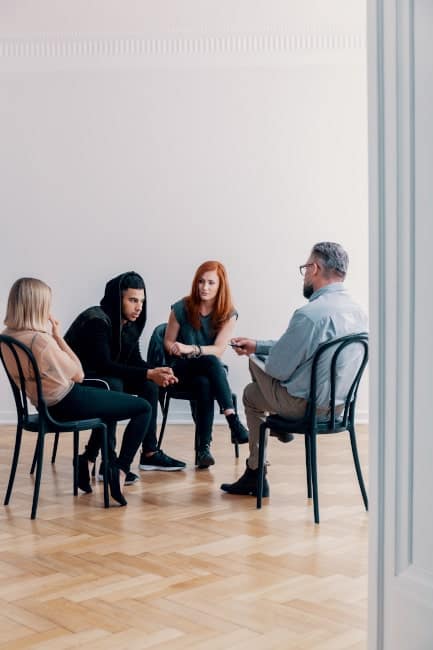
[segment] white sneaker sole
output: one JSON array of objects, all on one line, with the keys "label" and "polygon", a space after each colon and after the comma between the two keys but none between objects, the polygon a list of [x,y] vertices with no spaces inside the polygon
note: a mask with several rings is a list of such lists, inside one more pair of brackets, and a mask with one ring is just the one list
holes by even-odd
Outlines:
[{"label": "white sneaker sole", "polygon": [[153,465],[145,465],[139,464],[139,470],[146,471],[178,471],[186,469],[185,467],[165,467]]}]

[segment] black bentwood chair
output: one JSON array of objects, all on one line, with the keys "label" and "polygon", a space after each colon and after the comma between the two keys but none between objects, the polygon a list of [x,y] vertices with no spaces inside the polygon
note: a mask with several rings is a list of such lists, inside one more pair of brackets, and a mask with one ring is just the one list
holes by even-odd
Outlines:
[{"label": "black bentwood chair", "polygon": [[[83,385],[91,387],[101,388],[105,390],[110,390],[110,385],[106,380],[97,378],[84,378]],[[56,430],[53,444],[53,448],[51,458],[51,464],[55,464],[57,454],[59,439],[59,432]],[[31,467],[30,474],[33,474],[36,466],[38,448],[36,443],[33,459]],[[95,476],[95,463],[92,469],[92,476]]]},{"label": "black bentwood chair", "polygon": [[[100,418],[62,422],[54,420],[49,413],[46,403],[43,397],[39,368],[33,354],[29,348],[14,338],[4,335],[0,335],[0,357],[9,380],[14,397],[17,411],[17,424],[16,439],[11,470],[5,498],[4,505],[8,505],[11,495],[18,463],[23,430],[37,433],[36,458],[36,473],[31,514],[31,519],[35,519],[38,503],[42,470],[45,435],[49,433],[73,432],[73,492],[76,497],[78,493],[78,465],[79,431],[99,428],[102,432],[102,450],[103,458],[107,460],[107,435],[106,426]],[[23,370],[23,363],[29,366],[37,389],[38,413],[29,415],[26,388],[26,380]],[[3,345],[9,351],[11,356],[14,360],[19,378],[19,385],[16,384],[5,362]],[[104,506],[109,507],[108,485],[107,474],[105,469],[104,476]],[[109,467],[106,461],[103,466]],[[23,354],[26,361],[22,361]]]},{"label": "black bentwood chair", "polygon": [[[175,385],[164,388],[160,388],[159,395],[159,401],[162,413],[162,421],[157,446],[159,450],[161,448],[168,417],[169,408],[171,399],[186,400],[190,402],[193,420],[195,421],[195,408],[197,397],[193,391],[182,390]],[[149,341],[147,361],[153,367],[164,366],[168,366],[163,344],[167,323],[162,323],[155,328]],[[237,397],[235,393],[232,393],[232,398],[235,411],[237,414]],[[234,441],[235,457],[239,458],[239,444]],[[195,436],[194,448],[196,455],[199,447],[199,442]],[[227,373],[228,367],[224,366]]]},{"label": "black bentwood chair", "polygon": [[[162,412],[162,421],[157,446],[159,450],[161,447],[164,434],[168,417],[169,406],[171,399],[186,400],[190,401],[192,417],[195,423],[195,410],[197,398],[192,391],[183,391],[175,386],[171,386],[165,389],[160,389],[159,400]],[[196,455],[199,448],[199,440],[197,440],[197,435],[195,435],[194,448]],[[239,458],[239,444],[235,442],[233,443],[235,450],[235,457]],[[237,400],[236,395],[232,392],[232,398],[235,410],[237,414]]]},{"label": "black bentwood chair", "polygon": [[[265,438],[266,430],[269,429],[276,433],[296,433],[303,434],[305,438],[305,449],[308,499],[313,496],[314,522],[319,524],[319,506],[317,472],[317,435],[337,433],[345,431],[349,432],[354,463],[359,485],[366,510],[368,510],[368,499],[362,475],[357,449],[355,429],[355,410],[358,387],[368,359],[368,333],[359,333],[338,338],[321,344],[314,355],[312,364],[310,390],[305,417],[300,420],[292,420],[276,415],[267,416],[260,428],[257,503],[257,508],[261,508],[263,491]],[[359,361],[355,364],[352,383],[348,387],[343,405],[336,405],[339,377],[339,371],[345,364],[343,351],[351,347],[354,353],[354,346],[360,347]],[[328,363],[328,359],[323,358],[326,352],[329,357],[329,376],[330,390],[329,411],[322,415],[317,412],[317,375],[319,362]]]}]

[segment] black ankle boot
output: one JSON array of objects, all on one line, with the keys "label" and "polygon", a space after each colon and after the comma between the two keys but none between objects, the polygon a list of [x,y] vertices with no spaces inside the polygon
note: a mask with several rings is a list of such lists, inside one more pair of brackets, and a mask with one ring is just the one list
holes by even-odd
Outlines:
[{"label": "black ankle boot", "polygon": [[243,444],[248,443],[249,439],[249,433],[248,431],[241,422],[237,414],[233,413],[234,414],[227,415],[226,417],[231,433],[231,442],[234,443]]},{"label": "black ankle boot", "polygon": [[78,464],[78,486],[83,492],[88,493],[92,493],[92,488],[90,484],[90,476],[88,464],[88,459],[86,453],[82,453],[84,454],[79,455],[77,460]]},{"label": "black ankle boot", "polygon": [[117,466],[112,465],[108,469],[108,478],[110,491],[112,498],[116,501],[122,506],[126,506],[127,502],[123,495],[121,491],[120,484],[120,477],[119,470]]},{"label": "black ankle boot", "polygon": [[[247,462],[245,472],[237,481],[231,484],[223,484],[220,486],[222,490],[230,494],[243,495],[248,495],[257,496],[258,469],[253,470],[249,468]],[[270,492],[268,482],[266,476],[266,466],[265,469],[265,474],[263,484],[263,490],[262,497],[268,497]]]},{"label": "black ankle boot", "polygon": [[207,468],[210,466],[215,464],[215,460],[210,452],[210,448],[209,444],[205,444],[199,449],[196,454],[196,461],[195,463],[199,469]]}]

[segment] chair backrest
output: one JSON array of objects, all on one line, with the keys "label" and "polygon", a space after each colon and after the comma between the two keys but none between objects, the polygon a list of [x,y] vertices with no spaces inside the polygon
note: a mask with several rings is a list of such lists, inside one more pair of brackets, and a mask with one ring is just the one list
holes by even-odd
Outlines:
[{"label": "chair backrest", "polygon": [[[0,335],[0,357],[11,386],[15,401],[17,412],[18,420],[22,422],[29,417],[26,385],[28,380],[25,375],[23,368],[25,363],[28,368],[27,374],[35,384],[38,403],[38,412],[51,421],[43,395],[42,386],[39,369],[35,358],[31,350],[24,344],[10,336],[4,335]],[[13,378],[13,362],[15,364],[17,379]]]},{"label": "chair backrest", "polygon": [[162,323],[155,327],[149,341],[147,355],[147,362],[152,367],[158,367],[167,366],[167,360],[164,347],[164,339],[167,323]]},{"label": "chair backrest", "polygon": [[[364,332],[349,335],[328,341],[320,345],[314,355],[312,363],[310,391],[306,416],[311,419],[312,424],[316,426],[317,414],[317,407],[318,371],[320,363],[324,361],[326,356],[327,369],[330,392],[328,408],[330,413],[325,415],[326,420],[321,421],[321,429],[328,429],[332,431],[336,426],[346,428],[349,422],[353,420],[358,389],[360,381],[368,360],[368,334]],[[338,382],[341,381],[341,369],[346,370],[344,396],[338,395],[343,402],[339,409],[337,403]],[[347,378],[347,369],[344,351],[348,352],[351,345],[353,355],[350,361],[353,370]],[[353,345],[358,347],[358,355],[354,352]]]}]

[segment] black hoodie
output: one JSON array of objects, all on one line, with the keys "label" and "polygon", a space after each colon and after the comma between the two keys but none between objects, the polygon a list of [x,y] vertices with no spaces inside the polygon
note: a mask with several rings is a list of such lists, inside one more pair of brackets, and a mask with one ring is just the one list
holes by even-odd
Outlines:
[{"label": "black hoodie", "polygon": [[99,305],[91,307],[82,312],[74,321],[65,335],[65,339],[77,355],[82,363],[84,371],[87,376],[116,377],[126,380],[143,380],[147,379],[148,364],[142,359],[139,348],[139,339],[146,323],[146,292],[142,311],[135,322],[127,322],[122,327],[121,294],[120,283],[125,274],[121,274],[111,280],[106,284],[104,296]]}]

